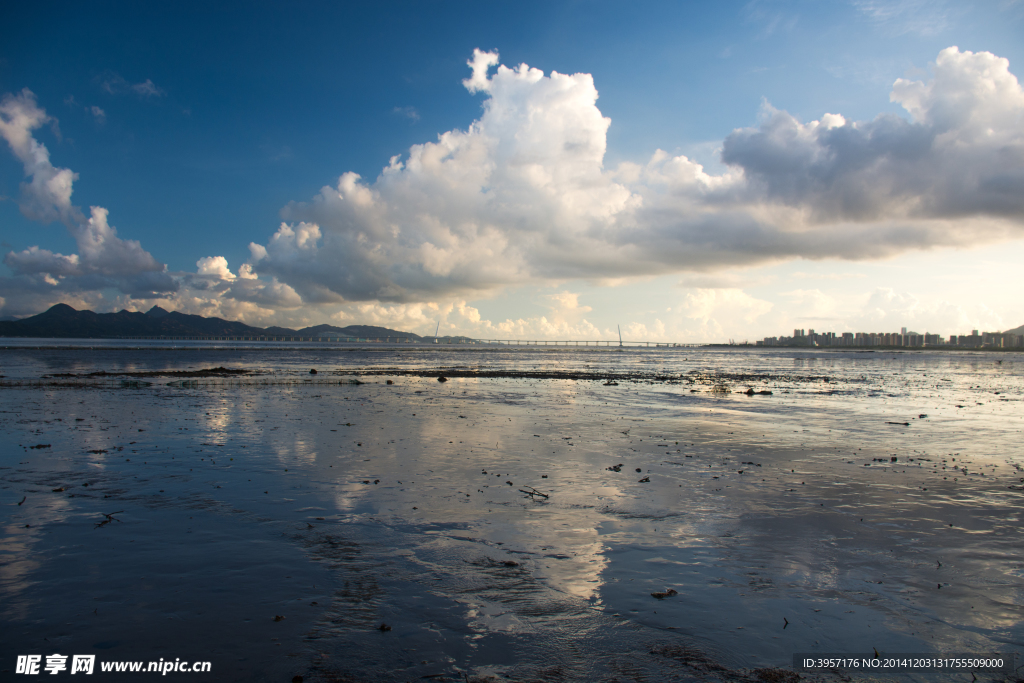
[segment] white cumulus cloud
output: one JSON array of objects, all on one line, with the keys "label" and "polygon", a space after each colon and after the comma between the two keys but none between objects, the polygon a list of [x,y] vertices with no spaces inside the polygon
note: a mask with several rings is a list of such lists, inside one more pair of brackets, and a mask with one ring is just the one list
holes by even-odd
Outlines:
[{"label": "white cumulus cloud", "polygon": [[599,112],[593,77],[498,65],[497,54],[475,50],[465,88],[486,94],[482,115],[465,130],[452,130],[397,157],[371,183],[350,172],[306,203],[292,203],[283,210],[284,223],[265,246],[252,244],[254,268],[291,285],[305,301],[411,302],[475,294],[513,284],[583,279],[598,281],[687,271],[703,271],[798,258],[870,259],[941,245],[965,245],[1020,236],[1024,221],[1024,94],[1007,61],[988,53],[961,52],[955,47],[940,52],[929,81],[896,80],[891,97],[907,110],[908,119],[884,114],[870,121],[851,121],[836,113],[805,123],[766,104],[759,126],[735,131],[721,145],[727,172],[714,175],[689,158],[658,151],[644,163],[624,163],[611,170],[603,166],[609,120]]},{"label": "white cumulus cloud", "polygon": [[19,252],[8,252],[3,261],[16,276],[0,280],[0,289],[9,295],[19,292],[34,294],[53,288],[58,293],[116,288],[127,294],[145,296],[177,289],[177,283],[165,272],[166,268],[143,249],[138,241],[121,239],[108,221],[108,210],[94,205],[88,218],[71,201],[74,181],[79,177],[69,169],[56,167],[51,163],[49,151],[31,132],[52,120],[38,104],[33,93],[26,88],[16,95],[8,94],[0,101],[0,134],[23,165],[27,181],[21,184],[20,209],[28,218],[43,222],[62,221],[76,241],[79,254],[64,255],[34,246]]},{"label": "white cumulus cloud", "polygon": [[[724,171],[712,172],[690,158],[657,150],[642,160],[604,167],[609,119],[600,112],[593,76],[502,65],[496,52],[474,51],[463,86],[482,97],[482,114],[465,128],[447,131],[394,157],[374,180],[347,171],[308,201],[287,204],[276,232],[249,244],[250,259],[232,272],[224,256],[201,257],[195,273],[169,273],[136,242],[118,237],[102,207],[93,207],[88,218],[70,202],[75,173],[52,165],[48,151],[31,133],[52,120],[27,90],[0,101],[0,132],[26,168],[20,203],[26,215],[42,221],[63,220],[78,243],[78,254],[62,255],[35,247],[7,255],[5,262],[31,292],[116,287],[129,296],[165,292],[184,309],[234,311],[253,321],[275,315],[299,322],[321,311],[425,327],[433,320],[454,321],[480,336],[608,336],[585,319],[588,311],[568,289],[551,297],[551,313],[526,320],[486,321],[465,301],[514,284],[558,288],[579,280],[601,285],[677,272],[696,289],[677,309],[702,337],[713,335],[725,318],[753,321],[771,309],[771,303],[745,295],[730,274],[747,266],[799,259],[873,259],[940,246],[969,246],[1024,236],[1024,92],[1005,58],[951,47],[940,52],[926,80],[896,79],[889,97],[906,112],[857,122],[835,112],[807,122],[765,103],[756,126],[736,130],[719,144]],[[150,81],[134,84],[110,75],[107,89],[156,96],[163,92]],[[833,303],[803,291],[809,305],[826,312]],[[0,285],[0,294],[10,301],[15,288],[10,279]]]},{"label": "white cumulus cloud", "polygon": [[46,222],[61,220],[67,222],[81,220],[81,214],[71,204],[72,185],[79,176],[69,169],[54,167],[51,162],[48,149],[33,136],[32,131],[53,120],[37,103],[34,93],[26,88],[16,95],[6,94],[0,102],[0,134],[7,142],[15,156],[22,162],[28,182],[22,183],[19,206],[23,214],[31,219]]}]

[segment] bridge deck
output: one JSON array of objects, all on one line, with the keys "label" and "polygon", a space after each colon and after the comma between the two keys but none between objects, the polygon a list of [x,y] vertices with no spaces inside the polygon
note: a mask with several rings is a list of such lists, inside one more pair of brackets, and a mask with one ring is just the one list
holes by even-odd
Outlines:
[{"label": "bridge deck", "polygon": [[707,346],[707,343],[686,343],[643,341],[595,340],[531,340],[509,339],[476,339],[466,338],[442,339],[399,337],[311,337],[289,336],[128,336],[117,339],[127,339],[175,341],[223,341],[333,343],[407,343],[423,345],[441,344],[450,345],[548,346],[575,347],[596,347],[693,348]]}]

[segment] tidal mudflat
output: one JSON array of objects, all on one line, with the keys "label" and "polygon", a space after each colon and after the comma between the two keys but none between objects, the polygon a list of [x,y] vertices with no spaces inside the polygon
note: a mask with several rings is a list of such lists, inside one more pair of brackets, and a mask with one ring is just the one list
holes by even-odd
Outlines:
[{"label": "tidal mudflat", "polygon": [[[95,654],[99,660],[208,659],[212,674],[167,674],[187,680],[341,681],[533,681],[792,680],[792,653],[1022,652],[1024,456],[1024,358],[1021,354],[699,350],[330,348],[270,350],[240,347],[62,348],[29,345],[0,351],[0,525],[0,619],[5,626],[0,668],[12,676],[16,654]],[[883,679],[936,680],[936,675],[903,673]],[[971,681],[970,673],[937,677]]]}]

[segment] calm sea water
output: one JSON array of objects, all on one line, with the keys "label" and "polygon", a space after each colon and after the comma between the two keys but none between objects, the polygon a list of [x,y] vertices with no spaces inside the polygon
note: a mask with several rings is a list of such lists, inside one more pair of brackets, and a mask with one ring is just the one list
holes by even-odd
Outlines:
[{"label": "calm sea water", "polygon": [[[191,680],[473,680],[589,680],[743,679],[759,668],[791,667],[793,653],[1016,652],[1022,645],[1021,431],[1024,427],[1024,355],[974,352],[845,352],[812,350],[421,347],[122,343],[6,340],[0,355],[0,525],[0,618],[6,626],[0,668],[13,670],[17,654],[96,654],[98,660],[211,660],[213,675],[167,674]],[[158,374],[215,367],[251,370],[246,376],[185,378]],[[932,674],[898,674],[900,680],[933,680]]]}]

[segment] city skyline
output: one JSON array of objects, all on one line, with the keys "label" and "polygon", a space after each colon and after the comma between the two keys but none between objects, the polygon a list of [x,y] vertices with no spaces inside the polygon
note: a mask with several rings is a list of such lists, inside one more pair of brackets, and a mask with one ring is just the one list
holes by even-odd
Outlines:
[{"label": "city skyline", "polygon": [[1024,348],[1024,326],[1010,330],[991,332],[983,332],[976,329],[971,330],[970,335],[952,334],[947,337],[941,334],[919,333],[903,327],[900,332],[879,333],[875,332],[845,332],[838,335],[830,331],[816,333],[814,329],[794,329],[793,337],[767,337],[756,342],[756,346],[772,347],[778,346],[868,347],[873,346],[896,347],[947,347],[970,348]]}]

